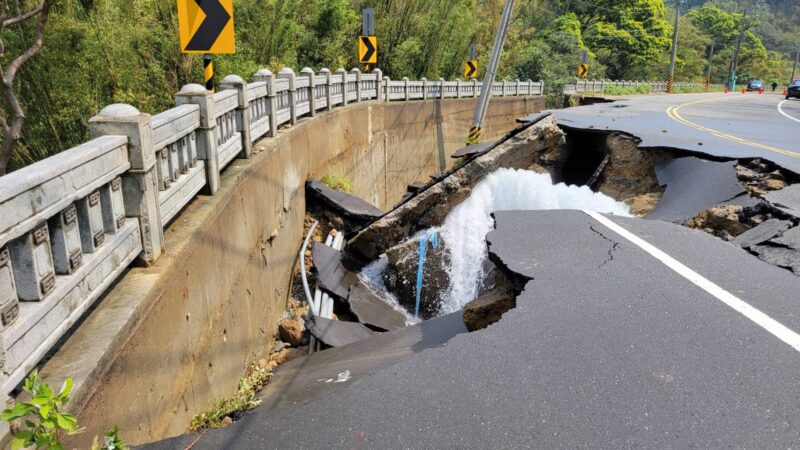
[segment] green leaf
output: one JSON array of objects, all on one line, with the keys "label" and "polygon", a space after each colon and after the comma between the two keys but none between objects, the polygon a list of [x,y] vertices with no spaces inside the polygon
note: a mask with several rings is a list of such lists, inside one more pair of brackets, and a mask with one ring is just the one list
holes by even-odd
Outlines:
[{"label": "green leaf", "polygon": [[52,407],[49,403],[42,406],[39,411],[39,415],[43,418],[47,419],[52,408]]},{"label": "green leaf", "polygon": [[23,433],[19,433],[19,434],[13,437],[11,444],[11,450],[18,450],[23,449],[28,446],[32,444],[30,441],[30,436],[22,436]]},{"label": "green leaf", "polygon": [[65,430],[72,431],[76,428],[77,422],[74,416],[67,414],[56,413],[55,416],[56,421],[59,427]]},{"label": "green leaf", "polygon": [[51,398],[52,397],[40,394],[33,398],[30,402],[32,404],[37,406],[41,406],[51,402]]},{"label": "green leaf", "polygon": [[35,411],[33,406],[23,402],[19,402],[10,409],[6,409],[0,416],[0,421],[8,421],[16,419],[25,416]]},{"label": "green leaf", "polygon": [[68,396],[71,391],[73,386],[73,381],[71,377],[67,377],[64,382],[59,392],[58,397],[66,403]]}]

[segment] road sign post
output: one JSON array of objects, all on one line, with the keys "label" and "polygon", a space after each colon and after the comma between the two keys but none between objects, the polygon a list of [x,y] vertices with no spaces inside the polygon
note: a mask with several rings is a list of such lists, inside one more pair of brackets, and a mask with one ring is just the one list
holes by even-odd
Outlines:
[{"label": "road sign post", "polygon": [[235,39],[232,0],[178,0],[178,15],[181,52],[187,54],[203,54],[204,84],[209,91],[214,91],[214,67],[212,54],[235,54]]},{"label": "road sign post", "polygon": [[589,68],[589,60],[588,51],[582,49],[581,54],[581,61],[578,67],[578,77],[585,80],[588,76]]},{"label": "road sign post", "polygon": [[364,65],[364,72],[369,72],[371,65],[377,65],[377,38],[375,35],[375,20],[373,8],[364,8],[362,11],[362,34],[359,38],[359,62]]}]

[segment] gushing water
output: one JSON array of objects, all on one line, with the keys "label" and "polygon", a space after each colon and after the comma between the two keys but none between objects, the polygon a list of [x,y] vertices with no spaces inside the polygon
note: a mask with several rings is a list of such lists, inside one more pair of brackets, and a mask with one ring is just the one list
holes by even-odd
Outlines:
[{"label": "gushing water", "polygon": [[499,169],[490,174],[475,187],[469,197],[450,212],[440,230],[443,239],[451,255],[450,277],[452,285],[450,290],[442,295],[442,314],[457,311],[477,296],[484,273],[484,265],[487,257],[486,234],[493,229],[494,224],[490,214],[495,211],[508,210],[532,210],[583,209],[624,216],[631,216],[626,205],[600,193],[596,193],[586,186],[568,186],[562,183],[553,185],[550,175],[517,169]]}]

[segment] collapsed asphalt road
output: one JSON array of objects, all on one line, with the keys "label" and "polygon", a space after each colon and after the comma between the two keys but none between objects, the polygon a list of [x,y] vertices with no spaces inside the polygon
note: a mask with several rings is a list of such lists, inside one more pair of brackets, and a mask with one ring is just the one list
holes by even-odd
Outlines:
[{"label": "collapsed asphalt road", "polygon": [[498,323],[478,332],[455,334],[436,346],[405,354],[391,365],[370,368],[371,352],[386,352],[385,347],[368,348],[328,369],[324,364],[310,365],[303,382],[316,378],[319,385],[313,396],[302,394],[281,400],[287,407],[258,409],[226,428],[167,441],[144,448],[241,448],[446,448],[679,446],[794,447],[800,445],[798,406],[800,395],[800,278],[754,258],[740,248],[703,233],[668,223],[601,216],[577,211],[497,212],[497,229],[487,236],[494,259],[528,282],[517,303]]},{"label": "collapsed asphalt road", "polygon": [[762,158],[772,161],[793,172],[800,174],[800,121],[800,100],[783,101],[783,97],[773,94],[752,94],[731,93],[727,94],[694,94],[641,96],[617,101],[555,111],[560,125],[569,129],[615,131],[626,133],[641,139],[639,148],[669,148],[701,153],[724,158]]}]

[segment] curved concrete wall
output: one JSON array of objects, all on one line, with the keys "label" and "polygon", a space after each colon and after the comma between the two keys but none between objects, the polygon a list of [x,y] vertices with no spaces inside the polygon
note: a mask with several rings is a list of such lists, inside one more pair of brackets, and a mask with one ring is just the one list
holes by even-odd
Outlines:
[{"label": "curved concrete wall", "polygon": [[[286,304],[295,260],[302,239],[305,210],[304,183],[308,176],[319,177],[330,171],[352,179],[355,193],[386,210],[402,197],[406,185],[439,171],[441,158],[461,147],[476,103],[475,98],[398,103],[376,102],[361,103],[317,116],[281,131],[278,136],[257,142],[252,159],[236,161],[222,176],[219,191],[213,196],[198,196],[165,232],[169,250],[153,267],[132,269],[111,289],[43,367],[43,377],[56,386],[66,376],[74,377],[76,387],[71,407],[86,432],[68,439],[68,446],[88,447],[94,435],[100,435],[118,423],[127,443],[141,443],[183,433],[194,413],[209,406],[213,399],[233,393],[246,365],[269,352],[278,320]],[[538,97],[493,98],[484,132],[485,139],[497,138],[514,127],[516,118],[544,109],[544,98]]]}]

